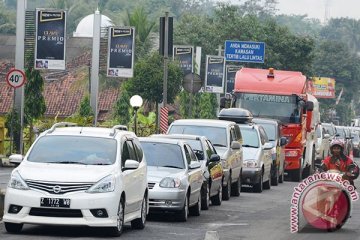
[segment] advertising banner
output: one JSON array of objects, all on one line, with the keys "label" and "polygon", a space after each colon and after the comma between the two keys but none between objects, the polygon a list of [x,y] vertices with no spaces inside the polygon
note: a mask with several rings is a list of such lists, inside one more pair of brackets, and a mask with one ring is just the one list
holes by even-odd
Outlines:
[{"label": "advertising banner", "polygon": [[226,65],[226,75],[225,79],[226,85],[225,93],[231,93],[234,89],[234,85],[236,72],[240,69],[241,69],[241,66],[230,65]]},{"label": "advertising banner", "polygon": [[63,10],[50,10],[36,9],[36,29],[35,54],[35,69],[52,69],[65,70],[65,60],[66,38],[66,12]]},{"label": "advertising banner", "polygon": [[131,27],[109,27],[108,55],[107,68],[107,77],[117,77],[132,78],[133,76],[134,57],[135,35],[135,28]]},{"label": "advertising banner", "polygon": [[193,73],[193,60],[194,50],[192,46],[174,46],[173,56],[173,60],[178,60],[180,64],[180,68],[181,68],[184,74],[184,76],[190,73]]},{"label": "advertising banner", "polygon": [[207,55],[206,58],[206,65],[205,86],[205,90],[206,92],[219,93],[224,93],[224,82],[225,62],[224,57],[220,56],[213,56]]},{"label": "advertising banner", "polygon": [[326,77],[313,77],[312,76],[311,81],[309,81],[311,91],[314,96],[318,98],[335,98],[335,79]]},{"label": "advertising banner", "polygon": [[236,41],[232,41],[226,40],[225,43],[225,57],[226,61],[242,62],[263,63],[264,63],[265,55],[265,43],[263,42],[252,42]]}]

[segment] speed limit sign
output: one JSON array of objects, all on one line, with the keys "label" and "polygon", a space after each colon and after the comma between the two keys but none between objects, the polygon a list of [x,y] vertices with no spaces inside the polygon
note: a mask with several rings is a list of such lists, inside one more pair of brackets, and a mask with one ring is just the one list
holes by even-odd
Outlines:
[{"label": "speed limit sign", "polygon": [[6,76],[6,80],[11,87],[18,88],[22,86],[25,83],[26,79],[24,72],[18,69],[13,69],[9,71]]}]

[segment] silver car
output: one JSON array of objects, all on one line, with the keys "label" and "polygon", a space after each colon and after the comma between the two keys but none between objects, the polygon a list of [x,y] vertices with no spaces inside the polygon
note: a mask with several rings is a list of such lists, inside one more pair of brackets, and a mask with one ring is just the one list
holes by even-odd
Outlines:
[{"label": "silver car", "polygon": [[263,136],[258,129],[263,127],[255,125],[244,125],[240,125],[241,133],[243,137],[243,148],[244,164],[242,176],[242,184],[252,186],[254,192],[262,192],[264,187],[266,189],[271,189],[271,171],[272,159],[271,154],[272,144],[267,141],[267,137]]},{"label": "silver car", "polygon": [[180,221],[186,221],[189,213],[196,216],[200,216],[201,206],[201,188],[203,181],[203,171],[201,165],[189,144],[182,140],[151,137],[139,138],[143,148],[144,154],[148,162],[148,177],[149,199],[149,210],[155,212],[155,211],[170,212],[176,212],[177,216]]}]

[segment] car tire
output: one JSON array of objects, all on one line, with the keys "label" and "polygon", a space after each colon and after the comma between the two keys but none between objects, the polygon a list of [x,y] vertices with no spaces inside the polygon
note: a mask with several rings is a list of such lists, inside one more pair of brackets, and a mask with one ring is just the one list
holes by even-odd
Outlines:
[{"label": "car tire", "polygon": [[241,188],[241,174],[240,174],[237,181],[231,185],[231,196],[240,196]]},{"label": "car tire", "polygon": [[147,196],[145,193],[143,200],[142,199],[141,210],[141,214],[140,218],[137,218],[132,221],[131,222],[131,227],[134,229],[143,229],[145,228],[147,212]]},{"label": "car tire", "polygon": [[190,214],[193,216],[200,216],[201,212],[201,207],[202,209],[201,202],[202,202],[201,198],[201,194],[199,194],[198,200],[196,204],[190,208]]},{"label": "car tire", "polygon": [[124,226],[124,210],[125,212],[124,205],[124,201],[122,197],[121,200],[120,199],[117,215],[117,226],[115,227],[110,227],[108,230],[109,235],[113,237],[118,237],[122,234]]},{"label": "car tire", "polygon": [[254,184],[253,189],[253,191],[257,193],[261,193],[263,190],[263,177],[261,173],[258,183]]},{"label": "car tire", "polygon": [[23,228],[23,224],[11,223],[7,222],[3,223],[5,224],[5,228],[8,233],[17,233],[21,232],[22,228]]},{"label": "car tire", "polygon": [[178,213],[178,220],[184,222],[186,222],[188,218],[189,212],[188,197],[187,195],[185,198],[183,209]]},{"label": "car tire", "polygon": [[219,188],[218,190],[218,194],[212,197],[211,196],[211,201],[213,205],[215,205],[220,206],[222,202],[222,183],[221,183]]},{"label": "car tire", "polygon": [[201,206],[201,210],[207,210],[209,209],[210,201],[210,188],[208,183],[204,183],[205,187],[202,188],[202,191],[201,196],[202,194],[201,200],[202,198]]},{"label": "car tire", "polygon": [[231,195],[231,178],[230,176],[227,182],[227,186],[225,187],[223,187],[222,200],[229,200]]},{"label": "car tire", "polygon": [[279,180],[279,169],[277,166],[275,169],[275,177],[274,175],[271,179],[271,185],[276,186],[278,186]]}]

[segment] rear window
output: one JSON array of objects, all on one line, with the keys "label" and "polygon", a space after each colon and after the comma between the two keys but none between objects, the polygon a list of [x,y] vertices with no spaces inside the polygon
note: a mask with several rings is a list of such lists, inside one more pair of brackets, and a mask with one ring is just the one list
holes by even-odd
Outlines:
[{"label": "rear window", "polygon": [[73,164],[96,165],[107,165],[115,163],[116,159],[117,143],[116,139],[99,138],[95,137],[63,136],[43,136],[35,144],[30,153],[27,160],[31,162],[51,163],[64,164]]},{"label": "rear window", "polygon": [[181,147],[179,145],[173,144],[153,142],[141,142],[143,149],[144,154],[147,161],[147,166],[168,167],[184,169],[185,167],[183,155]]},{"label": "rear window", "polygon": [[227,143],[227,139],[226,128],[217,127],[205,126],[201,126],[179,125],[173,125],[169,130],[169,134],[187,134],[205,136],[211,141],[214,146],[217,146],[228,147]]}]

